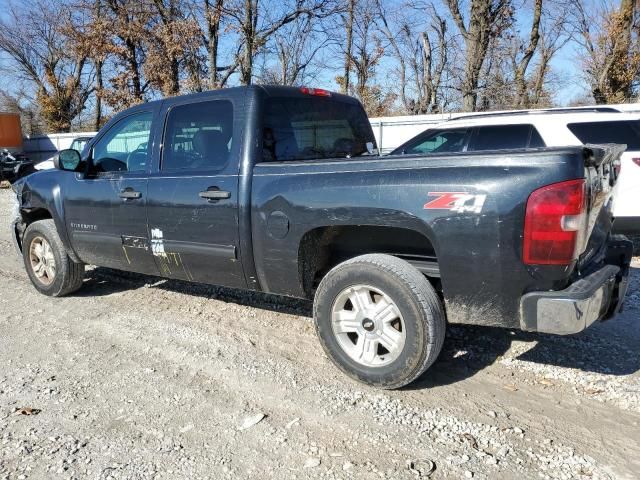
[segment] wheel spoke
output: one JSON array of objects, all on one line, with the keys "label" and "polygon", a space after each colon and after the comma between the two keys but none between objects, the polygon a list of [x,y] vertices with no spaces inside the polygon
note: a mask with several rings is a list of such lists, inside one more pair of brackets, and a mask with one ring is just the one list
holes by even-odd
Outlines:
[{"label": "wheel spoke", "polygon": [[334,318],[334,331],[337,333],[344,333],[357,332],[358,328],[360,324],[356,319],[356,311],[342,310],[335,313]]},{"label": "wheel spoke", "polygon": [[353,290],[349,296],[349,298],[352,304],[354,311],[363,312],[370,308],[373,302],[372,301],[370,294],[368,290],[364,288],[359,288],[354,290]]},{"label": "wheel spoke", "polygon": [[39,259],[37,260],[41,260],[43,256],[43,246],[41,243],[37,243],[33,248],[33,254]]},{"label": "wheel spoke", "polygon": [[394,353],[401,349],[402,343],[402,333],[397,330],[389,324],[385,324],[382,329],[379,335],[379,341],[390,353]]},{"label": "wheel spoke", "polygon": [[376,309],[374,315],[374,319],[378,322],[384,324],[388,323],[397,318],[398,318],[399,314],[395,305],[384,298],[381,298],[376,305]]},{"label": "wheel spoke", "polygon": [[55,276],[55,267],[52,265],[48,265],[46,268],[46,274],[48,279],[52,281]]},{"label": "wheel spoke", "polygon": [[36,275],[41,276],[45,267],[43,263],[40,261],[36,263],[36,264],[33,268]]},{"label": "wheel spoke", "polygon": [[355,348],[358,354],[358,358],[363,362],[367,364],[371,364],[374,360],[376,356],[377,350],[377,342],[367,337],[367,335],[360,335],[356,344]]}]

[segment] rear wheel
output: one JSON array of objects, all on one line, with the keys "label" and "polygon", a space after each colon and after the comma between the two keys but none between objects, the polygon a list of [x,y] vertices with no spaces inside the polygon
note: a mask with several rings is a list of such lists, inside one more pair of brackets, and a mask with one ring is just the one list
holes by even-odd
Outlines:
[{"label": "rear wheel", "polygon": [[360,256],[340,264],[329,272],[319,285],[314,302],[314,316],[318,335],[326,352],[338,367],[349,376],[367,384],[389,389],[402,387],[416,379],[433,364],[441,350],[444,339],[446,323],[444,311],[440,300],[432,286],[422,274],[405,261],[388,255],[375,254]]},{"label": "rear wheel", "polygon": [[49,219],[35,222],[28,227],[23,238],[23,258],[26,270],[34,287],[41,293],[54,297],[66,295],[79,289],[82,285],[84,273],[84,264],[74,262],[68,255],[59,237],[53,221]]}]

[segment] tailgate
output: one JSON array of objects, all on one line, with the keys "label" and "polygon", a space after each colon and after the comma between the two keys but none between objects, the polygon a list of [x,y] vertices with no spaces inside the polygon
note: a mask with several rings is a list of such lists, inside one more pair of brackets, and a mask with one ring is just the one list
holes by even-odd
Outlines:
[{"label": "tailgate", "polygon": [[606,243],[612,228],[612,199],[613,189],[617,181],[620,168],[620,159],[622,154],[626,149],[626,145],[616,144],[586,144],[584,150],[584,161],[587,192],[587,211],[586,246],[578,261],[578,269],[580,270],[594,259],[598,254],[604,254]]}]

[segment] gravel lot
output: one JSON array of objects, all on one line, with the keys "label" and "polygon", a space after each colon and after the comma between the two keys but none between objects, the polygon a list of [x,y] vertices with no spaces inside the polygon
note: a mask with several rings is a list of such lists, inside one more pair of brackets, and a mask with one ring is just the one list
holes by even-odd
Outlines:
[{"label": "gravel lot", "polygon": [[[30,286],[18,256],[14,255],[6,227],[0,233],[0,479],[133,479],[264,478],[291,479],[539,478],[632,479],[640,473],[640,262],[636,262],[626,310],[619,318],[572,337],[554,337],[487,328],[451,327],[440,360],[415,385],[401,391],[385,392],[363,387],[343,377],[324,355],[314,335],[309,303],[98,269],[89,270],[83,289],[69,298],[53,299],[41,296]],[[9,191],[0,189],[0,226],[9,224]]]}]

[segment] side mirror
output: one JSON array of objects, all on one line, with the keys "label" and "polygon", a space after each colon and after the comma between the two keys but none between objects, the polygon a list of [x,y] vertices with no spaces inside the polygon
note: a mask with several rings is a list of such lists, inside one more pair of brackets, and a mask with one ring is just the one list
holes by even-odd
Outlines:
[{"label": "side mirror", "polygon": [[67,171],[75,171],[81,163],[81,158],[80,153],[76,150],[70,149],[66,149],[60,151],[58,155],[54,159],[54,165],[56,169]]}]

